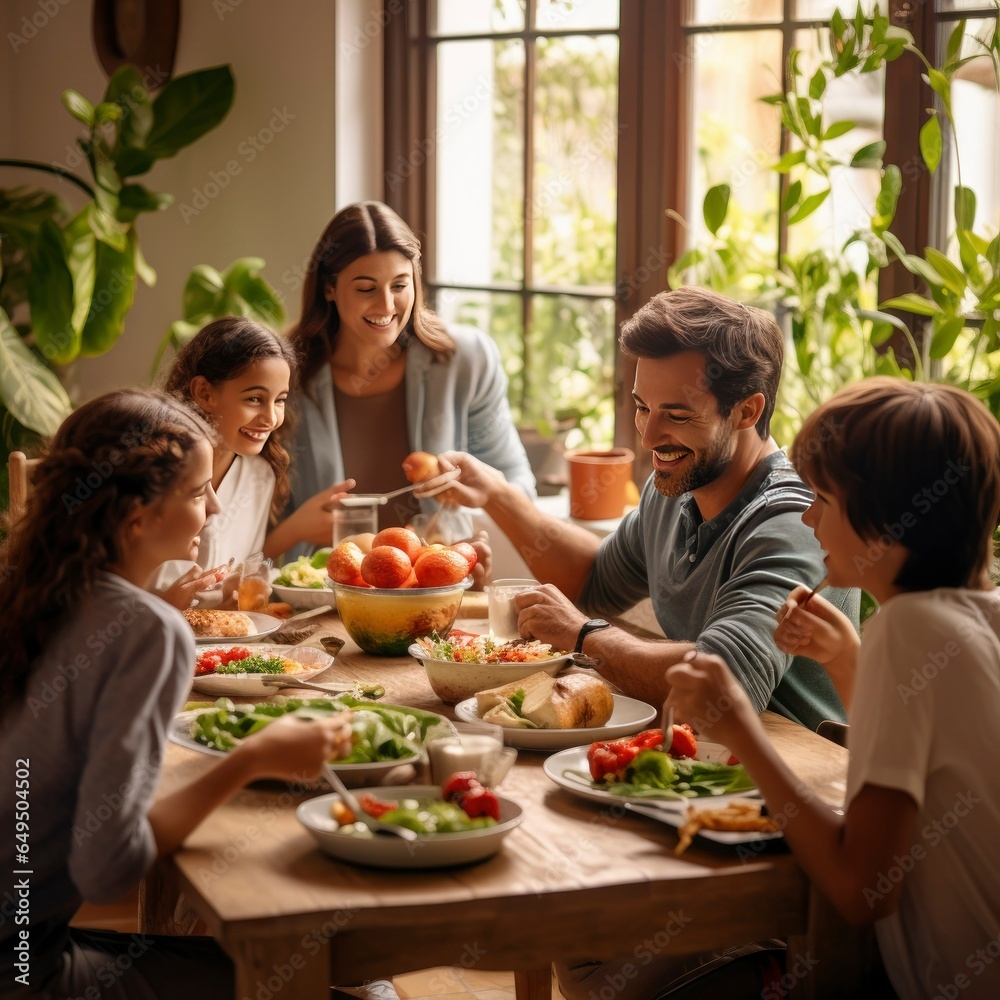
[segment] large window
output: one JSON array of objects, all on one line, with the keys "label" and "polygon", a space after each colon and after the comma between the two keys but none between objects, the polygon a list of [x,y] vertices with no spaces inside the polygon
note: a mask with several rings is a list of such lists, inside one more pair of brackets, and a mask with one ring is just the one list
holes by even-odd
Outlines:
[{"label": "large window", "polygon": [[[878,170],[832,170],[829,195],[803,223],[787,227],[777,209],[789,198],[789,178],[771,169],[778,158],[797,149],[774,107],[759,99],[784,89],[790,49],[800,50],[800,69],[821,59],[827,33],[820,31],[838,6],[846,13],[854,4],[825,0],[435,0],[409,0],[386,34],[386,198],[425,236],[426,274],[436,307],[449,320],[476,323],[499,343],[511,382],[511,405],[523,423],[549,422],[573,407],[582,412],[582,433],[591,443],[632,443],[631,363],[614,352],[617,325],[667,284],[667,268],[707,234],[701,206],[707,190],[724,183],[732,190],[727,233],[739,250],[732,277],[736,294],[756,258],[773,263],[815,246],[843,244],[880,183]],[[922,65],[907,55],[881,73],[836,80],[824,95],[825,116],[854,120],[850,149],[885,139],[885,160],[908,169],[893,230],[907,248],[918,251],[950,230],[948,204],[935,205],[929,175],[919,166],[918,133],[933,96],[921,81]],[[1000,176],[996,143],[997,95],[991,81],[978,81],[971,62],[956,115],[965,181],[980,192],[980,217],[996,222]],[[995,7],[958,0],[921,4],[882,0],[893,24],[907,28],[930,59],[943,48],[955,21],[995,23]],[[880,300],[917,287],[917,277],[895,268],[881,274]]]}]

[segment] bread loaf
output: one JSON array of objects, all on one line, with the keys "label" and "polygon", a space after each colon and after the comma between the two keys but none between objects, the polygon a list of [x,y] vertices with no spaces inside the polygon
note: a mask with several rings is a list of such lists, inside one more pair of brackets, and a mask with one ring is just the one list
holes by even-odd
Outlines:
[{"label": "bread loaf", "polygon": [[182,612],[197,637],[202,638],[218,637],[223,638],[244,636],[256,634],[256,629],[251,619],[244,612],[193,608]]},{"label": "bread loaf", "polygon": [[[521,680],[501,687],[478,693],[476,697],[480,716],[483,720],[507,727],[524,726],[524,719],[542,729],[566,729],[593,728],[605,725],[611,717],[614,706],[613,696],[607,683],[595,675],[587,673],[572,673],[553,678],[542,671]],[[505,702],[519,690],[525,691],[519,719]]]}]

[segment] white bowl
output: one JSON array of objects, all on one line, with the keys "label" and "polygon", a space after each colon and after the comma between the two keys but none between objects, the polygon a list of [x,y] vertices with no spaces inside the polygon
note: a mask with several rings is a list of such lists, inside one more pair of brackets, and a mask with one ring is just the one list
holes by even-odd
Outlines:
[{"label": "white bowl", "polygon": [[[296,811],[297,818],[306,827],[324,852],[340,860],[375,867],[405,869],[436,868],[467,864],[489,858],[500,850],[504,837],[522,821],[522,811],[519,805],[507,798],[497,796],[501,818],[496,825],[459,832],[419,835],[417,841],[411,842],[393,837],[377,836],[366,839],[341,832],[330,814],[331,803],[340,797],[334,793],[317,797],[301,804]],[[380,786],[362,790],[383,799],[394,799],[427,796],[440,797],[439,786]]]},{"label": "white bowl", "polygon": [[297,611],[323,607],[336,608],[336,599],[333,590],[329,588],[312,588],[287,586],[272,584],[272,590],[277,600],[287,603]]},{"label": "white bowl", "polygon": [[528,662],[495,663],[477,662],[458,662],[429,657],[418,644],[414,643],[408,649],[409,654],[424,666],[428,680],[433,690],[442,701],[451,704],[473,697],[476,693],[522,679],[535,673],[542,671],[552,676],[558,673],[571,658],[572,654],[566,653],[547,659]]}]

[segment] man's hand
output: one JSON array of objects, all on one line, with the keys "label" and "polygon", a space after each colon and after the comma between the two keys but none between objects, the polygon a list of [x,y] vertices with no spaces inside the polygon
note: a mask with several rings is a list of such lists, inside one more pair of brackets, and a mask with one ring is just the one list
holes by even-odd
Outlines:
[{"label": "man's hand", "polygon": [[[501,473],[467,453],[449,450],[438,457],[442,472],[457,468],[460,473],[459,477],[449,489],[435,495],[434,499],[442,503],[451,503],[474,508],[486,506],[493,492],[502,485],[506,485],[506,480]],[[417,490],[414,495],[420,498],[421,492]]]},{"label": "man's hand", "polygon": [[674,706],[679,721],[689,723],[697,732],[725,745],[739,756],[738,745],[757,715],[745,692],[721,657],[692,650],[685,654],[681,662],[668,668],[666,672],[666,680],[670,687],[668,703]]},{"label": "man's hand", "polygon": [[589,617],[578,609],[558,588],[550,584],[543,584],[536,589],[517,594],[514,601],[518,614],[519,634],[525,638],[533,638],[551,644],[555,650],[573,650],[581,628]]}]

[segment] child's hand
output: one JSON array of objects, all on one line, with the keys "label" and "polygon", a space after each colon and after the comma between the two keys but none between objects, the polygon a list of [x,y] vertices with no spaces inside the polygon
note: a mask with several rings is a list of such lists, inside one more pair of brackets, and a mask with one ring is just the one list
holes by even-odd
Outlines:
[{"label": "child's hand", "polygon": [[179,610],[184,610],[190,608],[193,600],[198,592],[213,588],[223,579],[229,568],[226,563],[212,570],[206,571],[196,565],[192,567],[166,588],[157,592],[160,597]]},{"label": "child's hand", "polygon": [[802,603],[812,592],[810,588],[800,585],[791,592],[783,605],[776,613],[778,624],[774,634],[775,642],[780,650],[791,655],[804,656],[821,663],[826,664],[858,644],[858,637],[849,619],[837,608],[818,594],[814,594],[803,608]]},{"label": "child's hand", "polygon": [[306,719],[292,715],[287,715],[269,724],[235,750],[233,754],[253,755],[251,766],[253,777],[249,779],[270,778],[288,781],[310,780],[321,776],[324,762],[348,756],[351,751],[351,712],[342,712],[325,719]]},{"label": "child's hand", "polygon": [[665,678],[670,686],[668,702],[674,706],[679,721],[687,722],[701,735],[710,735],[712,740],[722,743],[735,752],[741,736],[758,716],[745,692],[721,657],[692,650],[685,654],[683,660],[667,669]]},{"label": "child's hand", "polygon": [[338,499],[345,495],[357,485],[354,479],[348,479],[341,483],[332,485],[309,498],[294,511],[286,520],[285,525],[294,533],[294,541],[286,547],[303,542],[321,546],[330,546],[333,530],[333,520],[332,511]]}]

